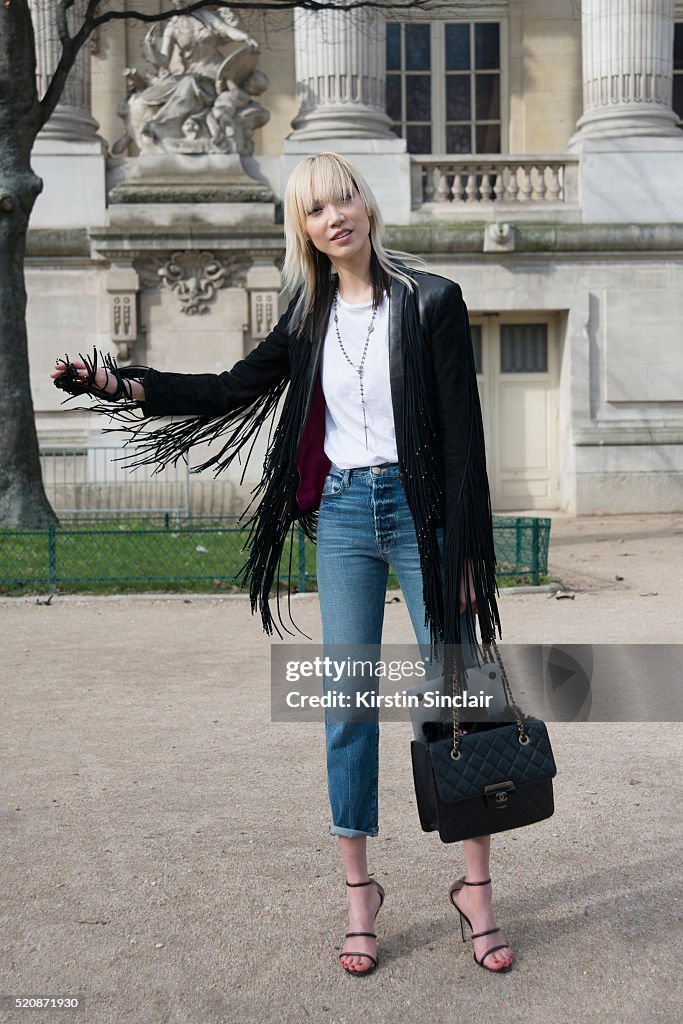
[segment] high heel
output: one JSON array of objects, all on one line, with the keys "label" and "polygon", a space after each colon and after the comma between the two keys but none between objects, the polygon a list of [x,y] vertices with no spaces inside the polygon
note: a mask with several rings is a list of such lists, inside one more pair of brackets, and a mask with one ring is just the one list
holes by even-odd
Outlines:
[{"label": "high heel", "polygon": [[[377,967],[379,962],[378,959],[367,953],[352,951],[347,951],[339,954],[340,962],[344,957],[359,956],[367,959],[372,962],[367,969],[362,971],[348,968],[341,964],[344,970],[351,975],[364,976],[371,974]],[[359,883],[351,883],[346,881],[347,887],[360,887],[373,885],[380,896],[380,904],[375,914],[375,920],[384,902],[385,894],[383,887],[378,882],[373,879],[369,879],[368,881]],[[368,937],[377,939],[375,932],[347,932],[344,938],[355,937]]]},{"label": "high heel", "polygon": [[[454,898],[456,893],[461,891],[464,885],[473,886],[487,885],[491,883],[491,878],[478,882],[467,882],[463,876],[452,886],[449,893],[450,901],[458,912],[460,920],[461,932],[463,942],[467,941],[465,934],[463,920],[467,923],[472,933],[469,938],[474,939],[498,932],[502,929],[497,927],[478,933],[473,933],[473,927],[469,919],[458,906]],[[479,966],[493,973],[506,973],[511,970],[512,964],[499,968],[488,967],[483,961],[492,953],[505,948],[511,948],[506,942],[489,948],[479,960],[473,952],[473,958]]]}]

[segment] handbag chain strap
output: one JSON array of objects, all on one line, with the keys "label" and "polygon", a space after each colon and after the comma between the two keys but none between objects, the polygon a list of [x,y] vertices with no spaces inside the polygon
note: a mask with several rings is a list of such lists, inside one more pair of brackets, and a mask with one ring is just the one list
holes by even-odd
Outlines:
[{"label": "handbag chain strap", "polygon": [[[485,663],[497,663],[500,669],[502,683],[505,696],[508,705],[514,713],[518,732],[518,739],[521,745],[529,744],[529,737],[524,728],[524,714],[515,702],[513,697],[506,670],[495,639],[491,638],[490,640],[483,642],[479,648]],[[462,735],[459,726],[459,714],[454,699],[451,704],[453,728],[453,745],[449,755],[455,760],[461,758],[460,744]],[[456,659],[456,670],[454,675],[459,693],[458,695],[462,697],[465,688],[464,669],[459,659]]]}]

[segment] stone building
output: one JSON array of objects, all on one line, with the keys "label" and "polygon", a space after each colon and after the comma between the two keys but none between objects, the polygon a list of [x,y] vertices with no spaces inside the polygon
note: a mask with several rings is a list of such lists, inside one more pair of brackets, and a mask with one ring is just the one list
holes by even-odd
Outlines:
[{"label": "stone building", "polygon": [[[81,454],[103,442],[98,419],[63,409],[45,371],[58,353],[101,348],[123,361],[185,371],[226,369],[267,334],[281,307],[278,266],[283,254],[281,199],[288,175],[301,156],[327,148],[345,153],[360,166],[380,199],[393,247],[421,254],[434,271],[461,283],[473,326],[494,511],[562,509],[574,514],[683,509],[683,0],[493,0],[439,5],[436,11],[246,12],[190,25],[175,18],[157,26],[118,20],[103,27],[73,70],[66,95],[35,146],[33,164],[46,183],[33,214],[27,264],[34,399],[41,445],[48,452],[65,445]],[[219,484],[197,479],[190,489],[193,512],[234,511],[246,502],[238,470]],[[51,0],[32,0],[41,83],[57,59],[49,18]],[[168,0],[113,0],[120,9],[171,10]],[[247,484],[260,476],[258,451],[246,475]]]}]

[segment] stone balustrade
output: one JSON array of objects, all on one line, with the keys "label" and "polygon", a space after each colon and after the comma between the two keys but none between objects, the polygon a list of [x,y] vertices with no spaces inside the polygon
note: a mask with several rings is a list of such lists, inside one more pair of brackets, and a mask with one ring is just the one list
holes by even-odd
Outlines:
[{"label": "stone balustrade", "polygon": [[469,214],[496,203],[515,204],[519,206],[548,209],[577,203],[576,182],[578,161],[575,157],[557,156],[521,156],[497,155],[454,157],[431,155],[412,155],[411,159],[412,171],[412,201],[413,209],[430,204],[448,204],[451,209],[466,209]]}]

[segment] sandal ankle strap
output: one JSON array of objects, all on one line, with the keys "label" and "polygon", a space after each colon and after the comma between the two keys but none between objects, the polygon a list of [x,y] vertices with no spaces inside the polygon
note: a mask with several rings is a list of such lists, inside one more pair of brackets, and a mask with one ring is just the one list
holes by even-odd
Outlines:
[{"label": "sandal ankle strap", "polygon": [[366,880],[368,881],[356,883],[352,883],[346,880],[346,886],[351,887],[361,887],[370,885],[374,881],[371,879]]},{"label": "sandal ankle strap", "polygon": [[463,884],[469,886],[477,886],[486,885],[492,882],[490,878],[483,881],[471,882],[464,879],[462,881]]}]

